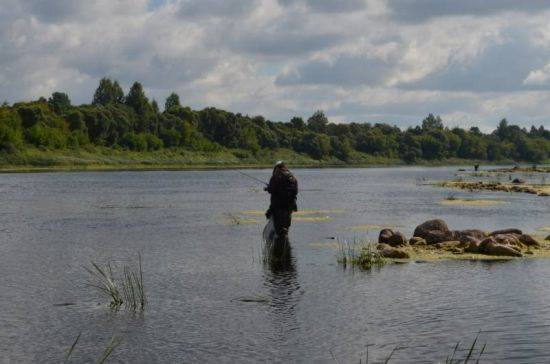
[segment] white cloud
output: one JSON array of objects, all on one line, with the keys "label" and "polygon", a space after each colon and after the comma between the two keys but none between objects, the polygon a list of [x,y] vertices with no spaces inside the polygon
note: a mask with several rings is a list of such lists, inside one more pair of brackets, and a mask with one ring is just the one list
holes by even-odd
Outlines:
[{"label": "white cloud", "polygon": [[116,77],[126,88],[135,80],[141,81],[149,94],[160,102],[172,91],[178,92],[184,102],[194,107],[216,106],[247,114],[262,114],[274,120],[287,120],[294,115],[307,116],[317,109],[324,109],[333,120],[378,122],[383,121],[405,126],[418,123],[428,112],[441,113],[450,125],[478,125],[483,128],[492,128],[502,116],[526,126],[533,122],[549,125],[550,109],[546,104],[550,87],[550,27],[547,21],[550,5],[547,1],[519,2],[514,1],[460,2],[425,0],[412,1],[376,0],[317,1],[309,0],[169,0],[152,4],[145,0],[50,1],[36,0],[3,0],[0,4],[0,100],[16,101],[46,96],[55,90],[67,91],[75,103],[89,102],[100,77]]}]

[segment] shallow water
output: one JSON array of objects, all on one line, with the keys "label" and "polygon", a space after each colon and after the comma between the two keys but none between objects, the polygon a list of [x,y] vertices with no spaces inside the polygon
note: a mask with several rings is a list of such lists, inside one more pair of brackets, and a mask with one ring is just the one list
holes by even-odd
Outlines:
[{"label": "shallow water", "polygon": [[[301,169],[295,171],[303,190],[298,200],[300,210],[329,210],[314,216],[330,218],[296,221],[291,228],[293,262],[287,267],[266,266],[260,261],[262,225],[251,223],[231,224],[227,213],[239,216],[242,211],[265,210],[268,198],[254,182],[233,171],[169,172],[50,173],[0,175],[0,356],[2,362],[59,362],[79,332],[83,332],[74,354],[74,363],[96,360],[113,334],[124,339],[112,356],[113,362],[141,363],[164,362],[333,362],[332,354],[342,363],[364,360],[367,343],[371,361],[385,358],[394,347],[399,346],[392,362],[443,362],[458,340],[466,347],[481,329],[480,341],[488,343],[484,358],[489,362],[548,362],[550,358],[550,260],[527,260],[502,263],[464,262],[414,263],[388,266],[368,272],[344,270],[336,263],[333,237],[378,236],[379,226],[396,226],[408,236],[421,221],[436,217],[445,219],[452,229],[519,227],[531,233],[549,224],[550,200],[530,195],[442,189],[422,183],[452,178],[456,168],[389,168],[385,169]],[[110,313],[105,300],[85,285],[87,274],[83,269],[91,260],[122,265],[136,260],[139,251],[143,258],[146,288],[150,301],[144,314]],[[452,193],[456,198],[495,199],[506,203],[486,206],[446,206],[439,203]],[[247,171],[262,180],[269,178],[270,170]],[[262,219],[258,216],[241,215],[246,218]],[[56,306],[60,303],[76,303],[68,306]]]}]

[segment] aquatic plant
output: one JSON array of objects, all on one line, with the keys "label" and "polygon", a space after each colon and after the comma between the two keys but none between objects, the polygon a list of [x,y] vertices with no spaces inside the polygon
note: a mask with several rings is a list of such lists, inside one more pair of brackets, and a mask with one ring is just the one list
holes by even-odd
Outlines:
[{"label": "aquatic plant", "polygon": [[92,281],[88,282],[87,285],[94,288],[98,289],[102,293],[110,298],[110,307],[113,309],[117,309],[124,302],[121,294],[115,279],[113,276],[111,264],[107,263],[103,268],[92,260],[91,264],[92,268],[85,267],[85,270],[91,275]]},{"label": "aquatic plant", "polygon": [[110,262],[103,267],[92,261],[92,268],[85,267],[85,269],[91,276],[91,281],[86,284],[89,286],[95,288],[105,295],[110,298],[110,307],[115,310],[124,304],[128,309],[135,310],[139,309],[143,310],[145,308],[147,301],[143,280],[142,260],[140,254],[138,254],[138,272],[136,272],[128,266],[124,266],[121,282],[116,282]]},{"label": "aquatic plant", "polygon": [[142,267],[141,256],[142,255],[138,254],[139,268],[139,272],[132,271],[128,266],[125,266],[123,270],[123,279],[122,288],[124,296],[124,301],[127,307],[135,311],[139,308],[142,310],[145,308],[147,301],[144,289],[143,280],[143,274]]},{"label": "aquatic plant", "polygon": [[241,223],[241,218],[238,216],[230,212],[226,212],[225,214],[231,224],[238,225],[242,224]]},{"label": "aquatic plant", "polygon": [[449,364],[467,363],[471,361],[475,360],[476,364],[480,362],[481,358],[485,351],[486,347],[486,343],[485,342],[479,351],[477,358],[478,359],[474,359],[474,355],[476,351],[476,347],[481,330],[476,336],[473,342],[470,346],[465,357],[462,359],[455,359],[456,354],[459,349],[460,341],[456,344],[453,351],[449,357],[448,355],[444,363]]},{"label": "aquatic plant", "polygon": [[363,269],[369,269],[373,267],[380,267],[387,263],[386,259],[384,258],[376,248],[376,244],[365,239],[354,238],[351,242],[347,240],[337,240],[338,244],[338,249],[337,260],[345,267],[348,265],[357,266]]},{"label": "aquatic plant", "polygon": [[[102,364],[105,363],[114,351],[120,344],[123,340],[117,336],[112,336],[106,347],[101,355],[98,360],[98,364]],[[72,355],[78,343],[81,336],[80,332],[67,352],[64,361],[65,364],[69,363]]]}]

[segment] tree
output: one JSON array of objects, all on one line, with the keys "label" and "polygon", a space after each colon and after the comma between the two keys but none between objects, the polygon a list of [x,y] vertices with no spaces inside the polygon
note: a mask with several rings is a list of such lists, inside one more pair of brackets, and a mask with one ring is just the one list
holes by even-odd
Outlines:
[{"label": "tree", "polygon": [[67,94],[66,93],[58,92],[54,92],[48,100],[48,103],[52,108],[55,113],[59,115],[66,113],[71,107],[71,102]]},{"label": "tree", "polygon": [[430,113],[422,122],[422,129],[425,131],[435,130],[439,130],[443,129],[443,125],[442,120],[440,116],[434,116],[434,115]]},{"label": "tree", "polygon": [[165,102],[165,111],[167,111],[174,107],[178,106],[179,108],[181,105],[179,96],[174,92],[172,92],[167,98]]},{"label": "tree", "polygon": [[107,78],[101,78],[99,85],[94,94],[92,104],[96,105],[98,104],[103,105],[107,105],[113,103],[122,103],[124,100],[124,94],[122,89],[116,80],[114,82]]},{"label": "tree", "polygon": [[305,124],[304,120],[300,117],[294,116],[290,121],[291,126],[296,129],[299,130],[304,130],[305,128]]},{"label": "tree", "polygon": [[315,132],[324,133],[328,124],[328,120],[323,111],[319,110],[318,110],[307,120],[307,124],[309,129]]}]

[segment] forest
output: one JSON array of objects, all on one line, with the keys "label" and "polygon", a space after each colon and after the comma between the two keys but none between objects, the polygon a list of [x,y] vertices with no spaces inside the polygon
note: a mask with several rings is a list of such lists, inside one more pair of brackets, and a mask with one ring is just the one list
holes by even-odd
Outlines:
[{"label": "forest", "polygon": [[441,118],[431,114],[419,121],[420,125],[405,130],[385,123],[331,123],[322,111],[316,111],[306,120],[297,116],[288,121],[270,121],[261,116],[250,116],[209,107],[198,111],[182,105],[178,94],[172,93],[165,101],[162,112],[155,99],[150,101],[139,81],[133,84],[126,95],[118,82],[107,78],[102,78],[89,104],[73,105],[67,93],[55,92],[47,99],[43,97],[35,101],[10,104],[5,103],[0,106],[0,152],[5,155],[15,154],[29,148],[45,151],[52,150],[75,150],[98,147],[124,151],[145,152],[164,150],[183,150],[207,152],[226,151],[234,154],[238,157],[281,149],[290,150],[317,160],[336,160],[352,164],[358,155],[388,158],[410,164],[426,161],[442,161],[455,158],[496,162],[501,161],[513,161],[535,163],[546,162],[550,157],[550,131],[541,126],[533,126],[529,129],[510,124],[503,118],[492,133],[485,134],[476,127],[468,129],[445,127]]}]

